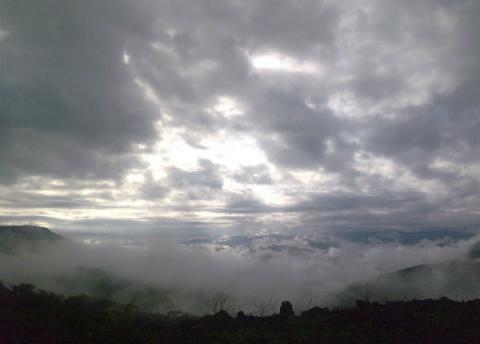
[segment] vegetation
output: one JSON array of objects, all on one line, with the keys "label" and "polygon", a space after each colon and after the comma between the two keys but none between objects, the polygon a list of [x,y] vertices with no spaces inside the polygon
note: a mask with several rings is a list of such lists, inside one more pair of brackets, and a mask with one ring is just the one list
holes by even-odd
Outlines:
[{"label": "vegetation", "polygon": [[167,315],[140,312],[133,305],[122,305],[85,296],[66,297],[34,289],[32,285],[24,284],[8,288],[0,283],[0,343],[226,343],[363,343],[380,342],[399,343],[414,342],[437,343],[445,342],[466,343],[478,342],[480,338],[480,300],[458,302],[447,299],[402,301],[382,304],[359,301],[354,308],[331,310],[315,307],[296,316],[292,314],[288,303],[283,303],[281,313],[264,317],[258,317],[240,312],[234,317],[222,310],[214,315],[199,317],[192,317],[180,312],[172,312]]}]

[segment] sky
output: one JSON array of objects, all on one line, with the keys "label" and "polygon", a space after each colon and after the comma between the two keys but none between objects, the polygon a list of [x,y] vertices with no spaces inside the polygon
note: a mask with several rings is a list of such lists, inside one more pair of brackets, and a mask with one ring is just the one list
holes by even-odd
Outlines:
[{"label": "sky", "polygon": [[287,241],[314,248],[336,237],[362,238],[363,233],[401,237],[405,233],[447,233],[451,236],[477,232],[480,218],[480,2],[476,0],[301,0],[121,0],[113,1],[5,0],[0,2],[0,222],[6,224],[37,224],[92,242],[121,235],[129,245],[153,235],[193,245],[214,243],[217,250],[255,241],[277,240],[270,247],[281,250]]}]

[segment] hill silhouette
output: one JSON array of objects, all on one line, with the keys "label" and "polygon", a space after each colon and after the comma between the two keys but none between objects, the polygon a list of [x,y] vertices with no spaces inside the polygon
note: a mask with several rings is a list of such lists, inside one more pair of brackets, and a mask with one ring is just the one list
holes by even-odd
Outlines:
[{"label": "hill silhouette", "polygon": [[46,228],[37,226],[0,226],[0,253],[12,254],[22,250],[37,250],[42,244],[58,242],[67,240],[66,238],[53,232]]},{"label": "hill silhouette", "polygon": [[[214,297],[207,292],[179,287],[174,288],[161,286],[125,277],[118,273],[105,270],[94,265],[95,261],[90,265],[77,264],[76,258],[70,258],[68,268],[58,270],[48,269],[37,274],[35,270],[35,277],[27,276],[19,282],[30,283],[44,288],[64,296],[86,295],[94,299],[105,300],[134,306],[143,311],[152,312],[168,312],[177,311],[184,302],[189,304],[189,311],[201,312],[210,299]],[[29,253],[37,253],[42,257],[42,252],[49,251],[59,252],[59,258],[67,252],[73,256],[85,256],[91,254],[88,245],[72,241],[46,228],[35,226],[0,226],[0,265],[2,254],[13,258],[23,258],[22,254],[27,252],[27,260],[37,257]],[[17,275],[14,270],[13,274]]]},{"label": "hill silhouette", "polygon": [[406,268],[386,274],[382,275],[375,279],[353,284],[338,296],[344,305],[352,305],[356,299],[366,299],[370,301],[384,302],[390,301],[447,297],[458,300],[468,300],[480,298],[480,262],[476,261],[448,261],[435,264],[424,264]]}]

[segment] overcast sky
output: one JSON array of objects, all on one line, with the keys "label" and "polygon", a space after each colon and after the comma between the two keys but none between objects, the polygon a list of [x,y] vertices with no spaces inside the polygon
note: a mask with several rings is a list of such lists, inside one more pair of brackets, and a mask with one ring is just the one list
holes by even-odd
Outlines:
[{"label": "overcast sky", "polygon": [[309,235],[363,231],[413,231],[446,230],[471,233],[480,227],[480,4],[478,0],[287,0],[121,0],[115,1],[5,0],[0,2],[0,223],[34,223],[65,231],[173,234],[181,238],[282,233]]}]

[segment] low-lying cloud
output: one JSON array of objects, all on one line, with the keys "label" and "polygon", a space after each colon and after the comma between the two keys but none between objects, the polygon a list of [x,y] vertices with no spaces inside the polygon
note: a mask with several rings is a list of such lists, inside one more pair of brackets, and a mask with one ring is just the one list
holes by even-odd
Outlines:
[{"label": "low-lying cloud", "polygon": [[[403,244],[398,240],[385,239],[381,241],[374,239],[362,242],[330,237],[319,238],[315,241],[304,237],[277,235],[267,235],[258,237],[240,237],[213,241],[197,240],[178,245],[164,240],[150,240],[145,243],[124,242],[123,246],[101,243],[88,245],[70,242],[52,244],[35,251],[23,251],[13,255],[1,255],[0,279],[9,284],[32,283],[41,288],[67,294],[92,293],[99,288],[98,283],[104,283],[103,296],[125,303],[143,300],[145,290],[150,290],[152,300],[148,305],[148,310],[164,312],[178,309],[198,314],[212,312],[208,302],[218,295],[229,295],[226,306],[231,311],[240,310],[256,313],[259,304],[291,300],[299,311],[312,305],[329,306],[341,306],[340,295],[352,285],[375,281],[378,276],[411,266],[467,259],[467,253],[472,244],[478,240],[476,236],[455,240],[440,237],[430,240],[425,239]],[[151,290],[168,291],[168,303]],[[419,279],[416,284],[428,283]]]}]

